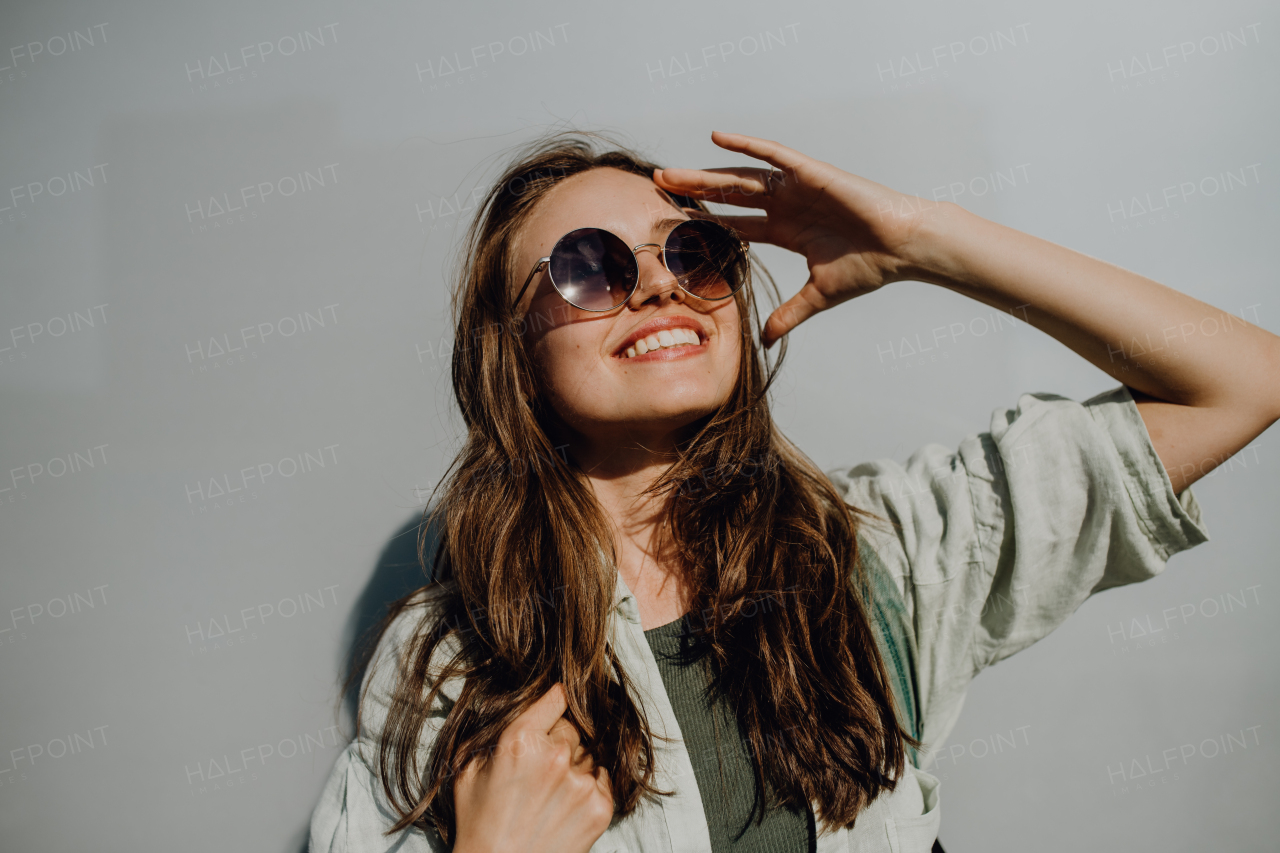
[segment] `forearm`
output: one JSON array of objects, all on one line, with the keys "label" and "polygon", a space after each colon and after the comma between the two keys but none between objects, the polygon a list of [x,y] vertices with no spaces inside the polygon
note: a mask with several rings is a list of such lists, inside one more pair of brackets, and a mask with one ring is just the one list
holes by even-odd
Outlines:
[{"label": "forearm", "polygon": [[984,219],[949,204],[940,214],[922,226],[911,261],[910,277],[937,284],[1027,320],[1121,382],[1159,400],[1181,405],[1246,411],[1268,424],[1280,417],[1280,339],[1240,317],[1114,265]]}]

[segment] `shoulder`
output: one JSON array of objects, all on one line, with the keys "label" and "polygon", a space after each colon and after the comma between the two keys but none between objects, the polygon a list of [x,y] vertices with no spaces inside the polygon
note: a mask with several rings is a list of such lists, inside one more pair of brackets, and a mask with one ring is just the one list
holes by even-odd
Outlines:
[{"label": "shoulder", "polygon": [[[416,592],[388,624],[379,639],[364,676],[361,694],[359,738],[375,743],[380,735],[393,699],[413,665],[413,659],[420,642],[426,638],[426,632],[444,629],[437,621],[444,598],[456,587],[452,582],[436,582]],[[461,650],[456,634],[449,634],[438,643],[432,654],[429,670],[436,671]],[[460,691],[460,679],[446,680],[437,704],[445,704],[450,707]],[[428,671],[425,686],[428,692],[434,683]]]},{"label": "shoulder", "polygon": [[402,653],[439,613],[445,598],[457,587],[453,581],[435,582],[423,587],[412,594],[401,609],[388,624],[379,639],[374,656],[375,660],[393,652]]},{"label": "shoulder", "polygon": [[1127,512],[1131,498],[1144,522],[1160,508],[1147,506],[1172,493],[1129,390],[1122,385],[1080,402],[1049,392],[1020,394],[1014,406],[993,410],[987,430],[967,435],[953,448],[933,442],[920,447],[904,462],[880,459],[826,472],[848,503],[881,517],[885,524],[869,523],[867,532],[895,576],[909,572],[891,553],[900,548],[906,553],[899,555],[924,570],[934,548],[946,542],[970,551],[977,543],[994,544],[1014,506],[1021,510],[1024,522],[1043,520],[1077,508],[1081,502],[1114,505]]}]

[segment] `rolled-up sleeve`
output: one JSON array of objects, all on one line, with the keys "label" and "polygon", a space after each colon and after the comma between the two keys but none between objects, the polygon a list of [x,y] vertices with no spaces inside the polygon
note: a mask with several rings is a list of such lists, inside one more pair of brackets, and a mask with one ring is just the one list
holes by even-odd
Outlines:
[{"label": "rolled-up sleeve", "polygon": [[[413,827],[391,835],[384,834],[399,818],[387,798],[377,774],[378,745],[400,669],[400,661],[423,614],[423,600],[398,615],[379,641],[362,687],[361,723],[356,737],[338,757],[311,817],[310,830],[310,853],[445,853],[449,848],[436,833]],[[432,744],[458,693],[458,684],[447,682],[426,723],[419,744],[419,767],[427,768]],[[446,640],[433,658],[433,665],[442,661],[456,646]]]},{"label": "rolled-up sleeve", "polygon": [[902,597],[915,668],[913,687],[927,753],[941,744],[954,725],[969,683],[978,672],[1049,634],[1093,592],[1154,577],[1172,555],[1209,539],[1191,488],[1176,496],[1127,387],[1121,386],[1080,403],[1052,394],[1022,394],[1015,408],[994,411],[989,431],[965,437],[954,451],[934,443],[920,448],[903,465],[886,459],[828,473],[849,503],[884,517],[889,523],[864,522],[863,538],[874,553],[869,562],[890,575]]}]

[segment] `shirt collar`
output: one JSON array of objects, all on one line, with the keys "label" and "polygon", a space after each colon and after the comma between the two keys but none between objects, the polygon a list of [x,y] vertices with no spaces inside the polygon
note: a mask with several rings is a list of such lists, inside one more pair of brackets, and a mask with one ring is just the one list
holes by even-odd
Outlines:
[{"label": "shirt collar", "polygon": [[[624,581],[620,572],[615,572],[616,579],[613,602],[613,608],[617,613],[630,622],[636,623],[640,622],[636,600],[634,595]],[[602,553],[602,563],[604,562]]]}]

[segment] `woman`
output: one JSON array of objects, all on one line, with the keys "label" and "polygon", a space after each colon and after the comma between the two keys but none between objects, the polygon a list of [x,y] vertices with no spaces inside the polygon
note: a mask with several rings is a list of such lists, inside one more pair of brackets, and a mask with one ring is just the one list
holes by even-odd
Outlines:
[{"label": "woman", "polygon": [[[1190,486],[1280,418],[1280,339],[1153,281],[977,217],[954,205],[905,196],[765,139],[715,132],[712,141],[773,168],[661,169],[622,149],[596,153],[592,135],[561,134],[523,153],[490,192],[471,230],[455,305],[454,389],[469,433],[432,518],[439,531],[434,584],[394,604],[365,678],[357,737],[339,759],[312,820],[312,850],[596,851],[817,850],[927,851],[937,843],[938,781],[922,770],[951,728],[973,675],[1050,632],[1092,592],[1154,576],[1172,554],[1207,540]],[[1125,383],[1082,404],[1049,394],[1027,394],[952,452],[928,444],[901,466],[884,460],[824,475],[776,431],[766,401],[789,331],[812,315],[901,279],[932,282],[1023,317]],[[806,256],[810,279],[759,327],[746,244],[767,241]],[[711,216],[704,199],[760,209],[765,216]],[[760,348],[784,341],[771,368]],[[1133,341],[1162,341],[1157,358]]]}]

